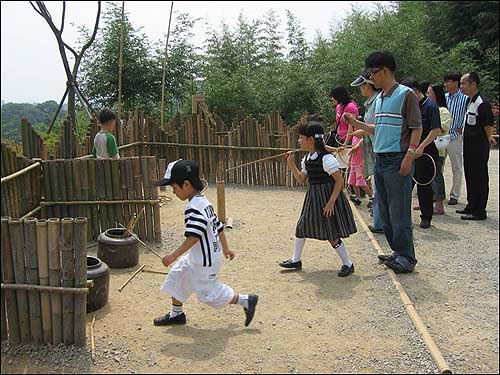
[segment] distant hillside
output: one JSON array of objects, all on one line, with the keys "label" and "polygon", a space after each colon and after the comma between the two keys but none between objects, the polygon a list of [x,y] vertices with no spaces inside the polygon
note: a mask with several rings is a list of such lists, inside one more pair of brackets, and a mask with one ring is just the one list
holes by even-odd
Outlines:
[{"label": "distant hillside", "polygon": [[[47,101],[39,104],[21,103],[6,103],[1,105],[1,134],[2,138],[7,138],[21,143],[21,135],[20,130],[21,122],[21,118],[27,118],[36,129],[44,129],[48,127],[58,107],[58,103],[54,101]],[[62,118],[65,114],[64,108],[58,116]]]}]

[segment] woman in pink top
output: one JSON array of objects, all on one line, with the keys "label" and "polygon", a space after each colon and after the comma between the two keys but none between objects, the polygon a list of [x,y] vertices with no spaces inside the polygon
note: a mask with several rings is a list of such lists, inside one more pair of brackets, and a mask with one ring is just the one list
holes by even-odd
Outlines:
[{"label": "woman in pink top", "polygon": [[349,125],[343,117],[344,113],[350,113],[358,119],[359,112],[358,107],[356,103],[351,97],[346,88],[342,86],[338,86],[331,90],[330,96],[332,102],[336,107],[336,128],[339,142],[343,142],[342,143],[345,148],[349,143],[351,139],[351,135],[350,134],[353,130],[349,131]]},{"label": "woman in pink top", "polygon": [[372,192],[370,188],[367,184],[363,176],[363,137],[359,138],[353,135],[352,140],[352,149],[350,154],[349,165],[350,172],[349,177],[348,183],[353,189],[355,193],[355,197],[351,197],[351,199],[356,205],[360,205],[361,201],[360,188],[363,189],[370,199],[372,198]]}]

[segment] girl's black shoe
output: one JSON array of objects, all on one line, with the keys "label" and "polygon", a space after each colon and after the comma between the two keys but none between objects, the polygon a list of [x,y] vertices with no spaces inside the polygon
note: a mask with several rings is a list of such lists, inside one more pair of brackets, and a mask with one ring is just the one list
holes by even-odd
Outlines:
[{"label": "girl's black shoe", "polygon": [[288,259],[279,263],[280,266],[284,268],[291,269],[298,269],[298,270],[302,269],[302,263],[301,261],[293,262],[292,259]]},{"label": "girl's black shoe", "polygon": [[338,276],[340,277],[344,277],[348,276],[354,272],[354,264],[352,264],[351,267],[345,266],[347,265],[342,265],[341,269],[338,272]]}]

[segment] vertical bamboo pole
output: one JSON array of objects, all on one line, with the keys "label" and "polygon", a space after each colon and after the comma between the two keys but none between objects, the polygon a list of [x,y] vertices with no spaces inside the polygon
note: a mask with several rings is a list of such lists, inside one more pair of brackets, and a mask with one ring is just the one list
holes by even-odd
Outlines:
[{"label": "vertical bamboo pole", "polygon": [[[161,242],[161,227],[160,208],[159,203],[155,203],[153,207],[154,225],[154,238],[155,242]],[[150,176],[157,176],[158,172],[156,160],[153,158],[149,158],[150,166]],[[151,199],[158,199],[158,186],[151,186]]]},{"label": "vertical bamboo pole", "polygon": [[[60,187],[58,178],[57,167],[57,161],[49,161],[47,165],[50,176],[50,187],[48,190],[48,194],[51,202],[52,201],[60,200],[59,196],[60,192]],[[61,211],[60,206],[55,206],[52,208],[53,214],[57,217],[61,217]]]},{"label": "vertical bamboo pole", "polygon": [[[26,282],[25,266],[24,261],[24,238],[22,222],[18,219],[9,219],[9,228],[14,264],[15,278],[16,284],[25,284]],[[30,322],[28,296],[27,292],[19,290],[16,293],[19,316],[20,334],[22,343],[29,343],[31,339],[30,328]]]},{"label": "vertical bamboo pole", "polygon": [[[83,159],[75,161],[77,162],[77,170],[79,170],[81,174],[81,193],[80,198],[87,201],[89,200],[89,187],[88,166],[88,162]],[[83,205],[81,212],[83,216],[87,217],[87,239],[92,238],[92,224],[91,205]]]},{"label": "vertical bamboo pole", "polygon": [[[7,319],[6,314],[7,314],[6,309],[6,302],[5,298],[4,291],[2,288],[0,291],[1,314],[1,340],[2,342],[6,340],[7,340],[8,336]],[[4,283],[4,277],[2,272],[1,275],[1,282]]]},{"label": "vertical bamboo pole", "polygon": [[[82,171],[79,164],[80,160],[76,160],[72,159],[74,160],[65,161],[66,171],[66,175],[68,190],[68,201],[77,201],[82,200],[81,190],[82,188]],[[82,207],[77,205],[72,206],[68,206],[72,209],[69,211],[70,217],[76,217],[82,215]]]},{"label": "vertical bamboo pole", "polygon": [[122,127],[121,124],[121,107],[122,85],[122,76],[123,56],[124,34],[124,1],[122,1],[121,19],[120,32],[120,39],[119,62],[119,66],[118,89],[118,100],[117,111],[116,132],[117,138],[116,140],[118,145],[120,145],[122,141],[121,132]]},{"label": "vertical bamboo pole", "polygon": [[[105,200],[112,200],[113,196],[112,174],[111,165],[112,159],[104,159],[104,178],[103,183],[105,186]],[[117,206],[111,205],[107,205],[108,222],[109,228],[113,228],[117,226],[115,222],[116,221],[115,208]]]},{"label": "vertical bamboo pole", "polygon": [[[88,200],[96,200],[97,198],[96,191],[97,193],[96,178],[96,166],[98,160],[94,159],[87,160],[88,174]],[[92,218],[92,238],[96,238],[100,233],[99,220],[98,205],[92,205],[90,208],[91,211],[90,214]]]},{"label": "vertical bamboo pole", "polygon": [[[121,196],[125,201],[128,197],[127,180],[127,160],[121,158],[119,161],[119,170],[120,182]],[[130,204],[123,204],[122,206],[123,220],[122,224],[127,225],[131,217]]]},{"label": "vertical bamboo pole", "polygon": [[[104,163],[104,159],[95,159],[96,169],[95,186],[96,196],[97,200],[106,200],[105,174]],[[101,225],[101,231],[103,232],[110,228],[108,220],[108,209],[106,205],[99,205],[99,218]]]},{"label": "vertical bamboo pole", "polygon": [[[144,199],[151,199],[152,194],[150,182],[150,168],[149,163],[150,157],[141,157],[141,170],[143,178],[144,194]],[[154,239],[153,216],[153,212],[151,204],[146,204],[145,207],[146,229],[146,235],[147,241],[152,242]]]},{"label": "vertical bamboo pole", "polygon": [[[143,178],[141,172],[141,157],[137,157],[132,159],[134,178],[135,194],[135,199],[143,199],[144,196],[143,191]],[[143,240],[146,240],[146,223],[144,215],[141,215],[138,221],[137,225],[139,237]],[[138,211],[137,212],[138,216],[144,205],[138,203],[137,207]]]},{"label": "vertical bamboo pole", "polygon": [[[58,160],[57,163],[57,172],[60,186],[59,197],[60,195],[60,200],[65,201],[67,201],[67,184],[71,182],[71,178],[68,182],[66,179],[67,178],[66,174],[66,170],[64,166],[65,160]],[[63,205],[62,207],[61,205],[61,213],[63,216],[69,216],[69,212],[68,207]],[[68,153],[69,151],[69,145],[68,147]]]},{"label": "vertical bamboo pole", "polygon": [[[87,218],[83,217],[77,217],[74,222],[74,238],[75,260],[75,280],[74,285],[81,288],[86,287],[87,277]],[[74,343],[78,346],[84,346],[86,343],[86,312],[87,294],[81,294],[79,295],[75,295],[74,308]]]},{"label": "vertical bamboo pole", "polygon": [[[47,220],[38,220],[36,223],[37,247],[39,272],[39,285],[44,286],[50,286],[49,270],[48,243]],[[42,329],[43,333],[43,340],[45,344],[52,344],[52,330],[51,315],[50,296],[48,292],[41,292],[40,296],[41,300]]]},{"label": "vertical bamboo pole", "polygon": [[[74,159],[69,159],[63,161],[64,167],[65,178],[66,184],[66,199],[64,199],[68,201],[79,200],[75,198],[75,193],[80,187],[79,178],[81,171],[76,171],[76,174],[73,170],[74,166]],[[74,217],[77,215],[76,212],[79,207],[70,205],[66,207],[67,209],[67,215],[70,217]]]},{"label": "vertical bamboo pole", "polygon": [[[110,160],[111,166],[112,195],[113,199],[121,200],[120,179],[120,171],[119,166],[120,160]],[[123,212],[122,208],[123,204],[115,204],[114,207],[114,219],[119,223],[126,225],[123,219]]]},{"label": "vertical bamboo pole", "polygon": [[[49,269],[49,276],[50,286],[61,287],[61,272],[60,249],[60,233],[61,231],[59,218],[50,218],[48,221],[48,239]],[[58,345],[63,341],[62,328],[62,304],[61,295],[53,292],[50,296],[51,303],[52,321],[52,345]]]},{"label": "vertical bamboo pole", "polygon": [[[39,280],[37,240],[36,233],[37,235],[36,225],[37,219],[33,217],[28,217],[24,221],[25,256],[26,258],[25,268],[27,277],[25,282],[28,284],[38,285]],[[41,306],[40,295],[38,291],[28,291],[29,303],[30,320],[31,332],[31,339],[34,344],[43,344],[43,336],[41,314]]]},{"label": "vertical bamboo pole", "polygon": [[[15,278],[14,261],[9,230],[9,217],[1,217],[1,258],[2,278],[2,282],[12,284],[16,282]],[[16,292],[12,290],[5,290],[5,294],[6,314],[7,320],[9,341],[14,344],[21,342],[20,331],[20,324],[19,319]]]},{"label": "vertical bamboo pole", "polygon": [[[61,221],[61,264],[62,274],[61,285],[64,287],[74,287],[74,255],[73,232],[73,218],[63,218]],[[63,341],[66,345],[70,345],[74,343],[74,294],[63,294],[62,299],[63,329]]]},{"label": "vertical bamboo pole", "polygon": [[[127,193],[128,199],[135,199],[135,192],[134,181],[133,160],[130,158],[126,160],[127,185]],[[139,205],[137,204],[130,204],[129,207],[131,218],[134,214],[138,215],[140,211],[139,209]],[[135,227],[138,228],[138,226]]]}]

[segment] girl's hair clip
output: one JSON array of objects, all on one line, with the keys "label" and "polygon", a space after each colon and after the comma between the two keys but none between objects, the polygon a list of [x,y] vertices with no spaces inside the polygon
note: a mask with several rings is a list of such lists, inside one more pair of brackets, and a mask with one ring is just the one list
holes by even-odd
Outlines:
[{"label": "girl's hair clip", "polygon": [[324,134],[316,134],[315,133],[314,138],[323,139],[324,138]]}]

